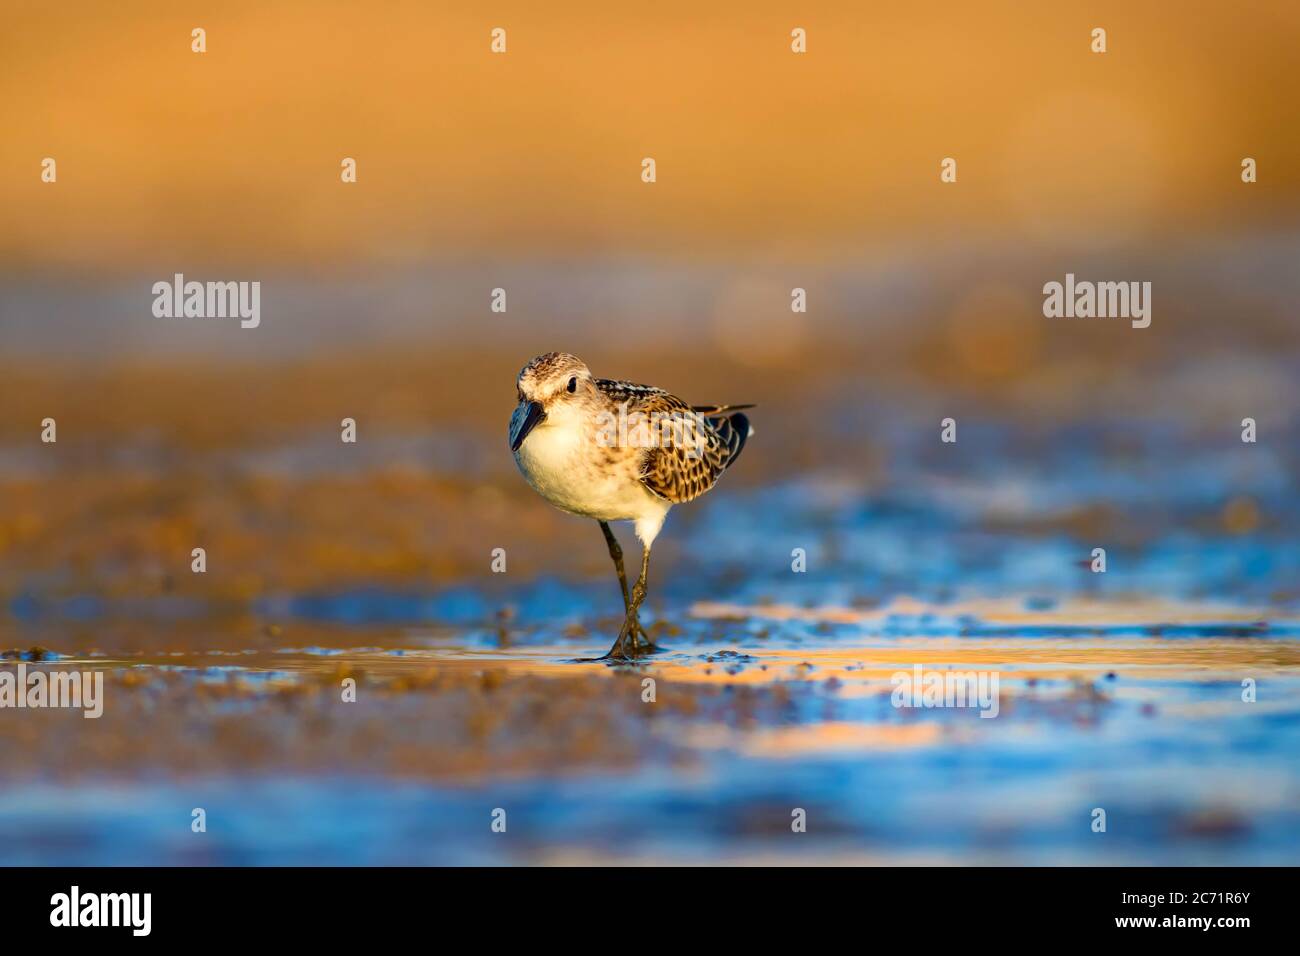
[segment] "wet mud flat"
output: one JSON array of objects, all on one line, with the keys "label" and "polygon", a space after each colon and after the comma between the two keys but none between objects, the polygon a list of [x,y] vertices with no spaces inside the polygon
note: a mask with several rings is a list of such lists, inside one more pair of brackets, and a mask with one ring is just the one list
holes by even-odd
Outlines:
[{"label": "wet mud flat", "polygon": [[[603,650],[604,622],[588,628],[517,627],[509,634],[452,626],[365,628],[297,622],[262,637],[264,647],[143,651],[99,646],[76,653],[13,648],[2,666],[104,671],[104,714],[90,721],[73,709],[0,713],[0,839],[6,863],[219,863],[876,862],[1287,863],[1300,855],[1300,622],[1187,608],[1185,629],[1164,635],[1135,608],[1084,606],[1034,612],[1005,601],[961,607],[808,608],[698,604],[677,624],[655,627],[664,653],[629,667],[579,662]],[[899,678],[916,670],[998,675],[997,713],[991,720],[976,706],[899,706]],[[194,809],[204,810],[206,832],[192,832]],[[1105,810],[1106,832],[1093,831],[1096,808]],[[1254,683],[1254,701],[1242,700],[1245,679]]]}]

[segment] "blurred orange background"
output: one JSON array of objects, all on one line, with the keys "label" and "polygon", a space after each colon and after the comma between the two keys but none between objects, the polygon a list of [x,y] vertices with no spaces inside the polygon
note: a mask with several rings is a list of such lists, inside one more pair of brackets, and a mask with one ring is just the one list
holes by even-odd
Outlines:
[{"label": "blurred orange background", "polygon": [[[1230,232],[1293,226],[1300,187],[1300,129],[1295,122],[1300,6],[1290,2],[937,3],[899,8],[828,2],[808,11],[777,3],[632,5],[615,11],[600,3],[460,5],[285,2],[4,4],[0,59],[0,209],[0,270],[53,272],[248,266],[340,270],[486,255],[755,256],[801,261],[899,245],[1010,243],[1144,243],[1193,231]],[[1247,190],[1238,178],[1245,155],[1259,161],[1259,182]],[[59,163],[56,187],[40,182],[40,161],[49,155]],[[1099,25],[1109,32],[1106,55],[1090,53],[1090,31]],[[958,159],[958,184],[940,186],[939,162]],[[638,177],[645,155],[658,161],[658,182],[648,187]],[[358,160],[358,184],[340,184],[341,158]],[[491,55],[489,31],[507,29],[508,54]],[[808,54],[790,53],[790,30],[807,29]],[[207,30],[207,53],[190,52],[193,27]]]}]

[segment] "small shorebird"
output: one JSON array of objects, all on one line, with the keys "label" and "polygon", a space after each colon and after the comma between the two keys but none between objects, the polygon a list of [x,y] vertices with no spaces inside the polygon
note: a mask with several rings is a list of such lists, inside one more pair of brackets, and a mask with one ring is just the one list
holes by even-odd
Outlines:
[{"label": "small shorebird", "polygon": [[[707,492],[741,452],[751,431],[747,417],[738,411],[751,405],[691,406],[661,388],[593,377],[585,364],[572,354],[551,352],[532,359],[517,378],[518,404],[510,421],[509,439],[518,467],[531,486],[558,509],[598,520],[618,575],[625,605],[625,621],[606,659],[626,659],[655,649],[639,622],[638,613],[645,596],[651,547],[672,505],[687,502]],[[622,551],[608,522],[630,520],[644,548],[640,576],[629,592]]]}]

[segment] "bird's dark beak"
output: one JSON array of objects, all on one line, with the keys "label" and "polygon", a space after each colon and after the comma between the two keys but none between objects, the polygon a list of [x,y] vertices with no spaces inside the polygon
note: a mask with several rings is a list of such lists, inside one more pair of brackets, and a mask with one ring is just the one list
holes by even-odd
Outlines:
[{"label": "bird's dark beak", "polygon": [[529,402],[521,415],[517,412],[514,421],[513,419],[510,439],[512,452],[517,451],[530,432],[545,419],[546,415],[541,404],[537,402]]}]

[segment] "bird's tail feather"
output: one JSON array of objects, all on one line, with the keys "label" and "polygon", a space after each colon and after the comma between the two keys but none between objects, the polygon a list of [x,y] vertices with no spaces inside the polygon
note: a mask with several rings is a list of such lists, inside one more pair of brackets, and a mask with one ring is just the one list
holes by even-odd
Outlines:
[{"label": "bird's tail feather", "polygon": [[724,467],[729,467],[739,456],[749,436],[753,434],[753,430],[746,415],[738,413],[729,414],[713,425],[719,436],[728,449],[728,453]]},{"label": "bird's tail feather", "polygon": [[730,415],[733,412],[756,407],[754,404],[729,404],[725,405],[710,405],[692,406],[692,410],[706,418],[718,417]]}]

